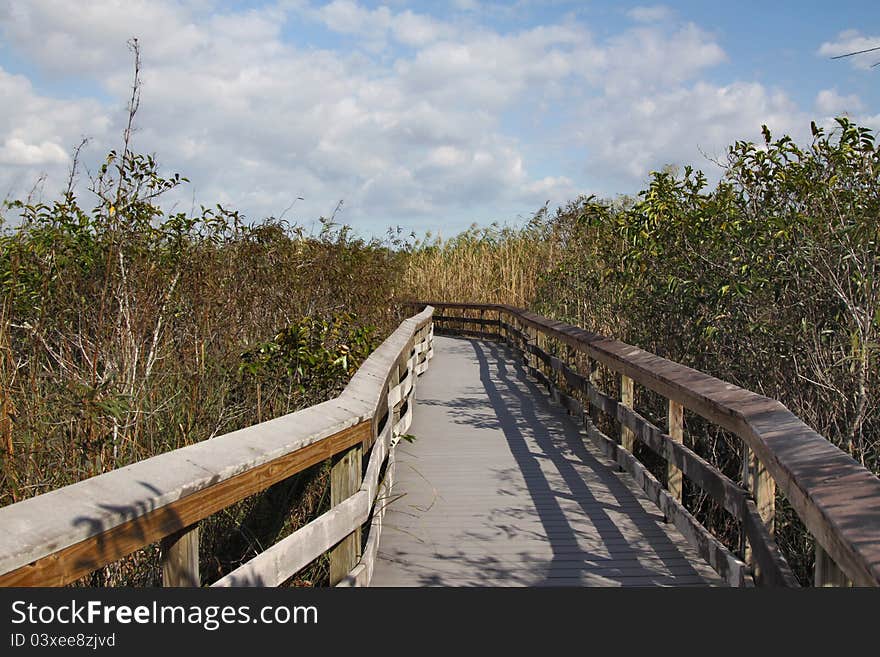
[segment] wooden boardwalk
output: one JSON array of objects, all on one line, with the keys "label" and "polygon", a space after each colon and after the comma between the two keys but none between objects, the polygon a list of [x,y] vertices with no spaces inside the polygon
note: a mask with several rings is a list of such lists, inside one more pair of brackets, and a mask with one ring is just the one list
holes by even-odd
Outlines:
[{"label": "wooden boardwalk", "polygon": [[559,407],[551,404],[546,393],[528,378],[511,350],[498,343],[436,336],[431,367],[418,381],[410,443],[403,441],[396,447],[396,473],[372,580],[372,586],[688,586],[722,585],[721,580],[630,480],[589,444],[575,422]]}]

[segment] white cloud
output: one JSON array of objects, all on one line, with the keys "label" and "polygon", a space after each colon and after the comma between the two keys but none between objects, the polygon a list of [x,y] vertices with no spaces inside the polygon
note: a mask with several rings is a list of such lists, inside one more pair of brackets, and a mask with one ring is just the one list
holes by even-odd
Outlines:
[{"label": "white cloud", "polygon": [[840,95],[836,89],[823,89],[817,95],[815,104],[817,110],[820,114],[827,115],[853,114],[864,109],[864,105],[857,95]]},{"label": "white cloud", "polygon": [[381,6],[371,10],[352,0],[335,0],[318,8],[307,10],[306,14],[322,23],[329,29],[335,32],[360,36],[366,39],[370,50],[379,50],[385,48],[389,38],[406,45],[416,47],[434,42],[441,38],[453,36],[455,32],[449,24],[426,15],[413,13],[410,9],[395,14],[386,6]]},{"label": "white cloud", "polygon": [[608,95],[628,94],[649,90],[667,90],[692,79],[705,70],[726,61],[726,54],[710,35],[693,24],[687,24],[671,32],[659,28],[641,27],[628,30],[610,39],[604,51],[605,55],[596,68],[593,79],[603,86]]},{"label": "white cloud", "polygon": [[0,149],[0,164],[42,166],[48,165],[67,164],[69,160],[68,155],[60,145],[45,140],[38,144],[28,143],[19,138],[9,136]]},{"label": "white cloud", "polygon": [[47,71],[62,75],[95,75],[118,71],[120,67],[127,68],[128,62],[126,40],[133,35],[139,36],[149,59],[177,60],[182,63],[206,43],[207,36],[198,24],[198,14],[187,9],[180,3],[169,1],[137,0],[110,0],[80,3],[72,10],[70,3],[63,0],[35,0],[24,3],[11,3],[8,14],[2,22],[2,31],[7,41],[24,52]]},{"label": "white cloud", "polygon": [[7,101],[0,104],[0,197],[26,195],[41,177],[46,176],[45,192],[54,195],[63,189],[72,160],[70,154],[85,134],[100,138],[106,135],[111,123],[106,111],[99,103],[89,100],[60,100],[41,95],[24,76],[11,74],[0,67],[0,96]]},{"label": "white cloud", "polygon": [[[301,10],[313,17],[317,10],[332,29],[359,34],[368,41],[387,37],[418,48],[412,56],[387,66],[373,60],[326,51],[299,49],[281,38],[283,19],[274,8],[210,16],[182,3],[133,4],[127,13],[110,1],[104,13],[93,7],[83,22],[69,22],[50,0],[36,0],[4,26],[7,34],[14,33],[17,46],[49,71],[77,74],[68,53],[53,44],[65,40],[73,52],[89,52],[91,72],[116,100],[109,110],[123,119],[123,105],[129,91],[131,59],[123,40],[137,33],[144,57],[142,100],[134,146],[158,153],[159,161],[191,178],[197,200],[243,208],[253,217],[280,213],[298,195],[306,198],[295,207],[302,218],[329,213],[339,198],[345,198],[345,217],[353,222],[420,221],[429,214],[463,213],[482,204],[502,208],[543,203],[549,182],[531,178],[520,145],[500,131],[500,112],[525,98],[549,93],[550,85],[573,74],[566,52],[586,36],[577,29],[562,27],[538,28],[505,37],[492,32],[454,34],[451,25],[407,10],[367,9],[352,2],[338,1],[315,10],[309,6]],[[91,150],[95,156],[118,144],[117,132],[102,130]],[[69,150],[78,141],[67,132],[58,142]],[[48,125],[58,118],[52,111],[37,112]],[[189,189],[177,199],[188,205]],[[38,32],[60,38],[35,39]],[[152,23],[162,17],[161,31]],[[87,121],[79,129],[89,134]]]},{"label": "white cloud", "polygon": [[589,169],[594,172],[604,171],[632,181],[644,180],[650,171],[659,169],[666,163],[690,164],[716,176],[720,172],[703,155],[722,160],[727,146],[739,139],[760,138],[760,126],[765,123],[775,135],[787,134],[803,138],[808,133],[809,117],[801,112],[785,94],[772,91],[757,83],[738,83],[722,86],[699,82],[689,87],[682,87],[658,94],[632,96],[629,103],[620,103],[618,99],[601,99],[591,104],[584,112],[592,118],[588,128],[578,134],[588,151]]},{"label": "white cloud", "polygon": [[[34,90],[27,78],[0,72],[0,93],[17,101],[0,106],[0,189],[43,168],[63,182],[70,153],[82,134],[92,135],[91,162],[118,144],[131,78],[131,57],[124,42],[136,34],[143,50],[143,95],[134,147],[157,153],[159,161],[194,181],[176,200],[187,209],[192,201],[241,208],[251,218],[280,213],[301,196],[287,218],[309,219],[332,212],[339,198],[346,200],[341,218],[366,231],[382,232],[391,222],[426,229],[531,212],[548,200],[560,204],[609,177],[634,191],[650,170],[672,161],[706,166],[697,147],[711,152],[758,130],[763,122],[782,132],[810,122],[784,94],[754,83],[711,84],[700,79],[728,57],[713,35],[690,23],[639,24],[602,40],[574,18],[505,33],[475,22],[474,16],[444,20],[405,8],[371,7],[347,0],[317,6],[301,0],[255,9],[213,11],[213,0],[95,1],[71,18],[55,0],[34,0],[15,4],[0,21],[3,36],[22,60],[32,62],[48,80],[57,75],[98,88],[109,100],[51,98]],[[348,51],[299,46],[287,30],[319,25],[360,45]],[[816,100],[825,106],[853,99],[840,94]],[[511,116],[529,126],[524,132],[510,126]],[[659,7],[635,13],[659,18]]]},{"label": "white cloud", "polygon": [[[880,48],[880,36],[864,36],[857,30],[847,30],[838,34],[836,40],[823,43],[818,50],[818,54],[829,57],[837,57],[869,49]],[[880,49],[875,51],[850,56],[848,58],[852,66],[858,69],[866,70],[871,68],[873,64],[880,62]]]},{"label": "white cloud", "polygon": [[664,5],[654,5],[652,6],[638,6],[627,11],[627,15],[633,20],[637,22],[648,23],[654,23],[670,19],[673,15],[672,9]]}]

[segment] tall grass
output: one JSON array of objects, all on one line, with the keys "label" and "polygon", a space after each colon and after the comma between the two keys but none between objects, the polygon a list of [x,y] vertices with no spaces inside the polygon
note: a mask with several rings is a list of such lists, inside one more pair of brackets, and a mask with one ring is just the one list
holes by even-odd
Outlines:
[{"label": "tall grass", "polygon": [[415,244],[407,254],[406,265],[405,291],[414,298],[528,305],[534,299],[540,282],[534,273],[543,271],[552,266],[560,254],[560,246],[549,232],[544,212],[540,211],[524,228],[501,227],[495,224],[487,227],[474,226],[452,239],[428,238]]}]

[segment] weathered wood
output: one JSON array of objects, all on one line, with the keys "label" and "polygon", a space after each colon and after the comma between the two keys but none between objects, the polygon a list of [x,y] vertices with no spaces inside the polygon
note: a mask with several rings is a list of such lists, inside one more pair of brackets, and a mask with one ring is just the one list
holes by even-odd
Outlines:
[{"label": "weathered wood", "polygon": [[598,361],[588,356],[587,361],[588,371],[587,376],[589,385],[585,389],[591,402],[590,407],[590,415],[592,422],[597,424],[599,421],[599,415],[600,409],[592,403],[594,398],[594,394],[599,393],[601,385],[601,375]]},{"label": "weathered wood", "polygon": [[750,474],[750,487],[759,513],[769,534],[774,536],[775,530],[775,507],[776,485],[769,473],[754,453],[750,450],[749,470]]},{"label": "weathered wood", "polygon": [[388,457],[385,475],[376,497],[363,554],[360,563],[336,586],[343,587],[365,587],[370,585],[377,557],[386,511],[393,498],[391,493],[394,481],[394,475],[396,464],[393,450]]},{"label": "weathered wood", "polygon": [[[362,447],[358,445],[334,457],[334,462],[330,472],[331,508],[338,505],[356,493],[359,489],[361,484],[362,464]],[[334,585],[344,578],[360,559],[361,541],[361,529],[358,525],[353,531],[340,541],[330,552],[330,584]]]},{"label": "weathered wood", "polygon": [[[380,470],[387,457],[391,469],[391,426],[387,421],[371,449],[368,465],[358,493],[344,500],[327,512],[260,554],[213,585],[221,587],[230,586],[277,586],[293,576],[301,569],[335,544],[356,527],[360,527],[367,519],[374,500],[383,494],[378,487]],[[344,582],[359,565],[355,565],[339,582]],[[389,470],[386,470],[385,482],[390,487]]]},{"label": "weathered wood", "polygon": [[538,369],[538,359],[537,354],[539,350],[537,346],[538,329],[534,327],[527,327],[525,331],[528,339],[525,345],[526,352],[528,355],[528,365],[531,369],[536,370]]},{"label": "weathered wood", "polygon": [[522,331],[515,325],[502,320],[501,325],[507,338],[508,343],[513,347],[521,351],[521,342],[525,339]]},{"label": "weathered wood", "polygon": [[690,480],[696,484],[737,520],[743,520],[747,493],[714,466],[683,444],[674,440],[635,411],[618,404],[616,417],[622,424],[631,429],[639,440],[651,450],[675,466]]},{"label": "weathered wood", "polygon": [[[41,545],[41,551],[49,554],[0,575],[0,586],[63,586],[150,543],[158,541],[165,537],[239,501],[365,440],[370,432],[370,422],[364,422],[250,470],[192,492],[186,496],[164,504],[152,510],[135,508],[136,517],[105,528],[97,524],[88,526],[92,530],[88,538],[69,546],[56,550],[51,543]],[[74,515],[72,521],[85,520]],[[105,499],[112,499],[109,490]]]},{"label": "weathered wood", "polygon": [[[668,434],[672,440],[679,443],[683,443],[684,431],[684,407],[679,403],[670,399],[668,403]],[[681,470],[673,463],[668,463],[667,468],[667,488],[674,499],[682,502],[683,483]]]},{"label": "weathered wood", "polygon": [[356,402],[361,404],[363,416],[372,418],[373,430],[370,440],[363,446],[368,449],[379,430],[379,424],[388,410],[388,383],[393,365],[399,362],[404,351],[409,349],[412,337],[417,331],[427,328],[431,331],[433,308],[428,306],[415,316],[403,321],[396,331],[389,336],[367,359],[358,370],[337,400],[341,402]]},{"label": "weathered wood", "polygon": [[351,533],[351,528],[363,524],[368,516],[370,504],[366,492],[360,491],[280,541],[212,585],[214,587],[261,587],[278,586]]},{"label": "weathered wood", "polygon": [[487,340],[496,340],[500,339],[499,334],[495,333],[476,330],[441,327],[439,325],[436,329],[436,334],[439,335],[460,336],[477,338]]},{"label": "weathered wood", "polygon": [[[760,522],[760,529],[754,525],[754,518],[748,515],[755,505],[747,499],[746,492],[709,463],[680,442],[675,441],[622,402],[617,405],[616,418],[620,421],[622,428],[628,430],[644,444],[677,468],[742,523],[747,534],[759,546],[760,568],[756,569],[756,577],[761,581],[762,585],[796,587],[798,583],[772,537]],[[563,369],[567,380],[583,385],[582,378]],[[576,401],[564,395],[562,402],[567,408],[573,408]],[[604,396],[602,407],[611,399]]]},{"label": "weathered wood", "polygon": [[754,569],[754,575],[756,582],[763,586],[769,586],[795,588],[801,586],[765,525],[753,501],[746,499],[744,506],[744,513],[742,523],[747,538],[752,548],[752,559],[755,565]]},{"label": "weathered wood", "polygon": [[857,585],[880,586],[880,506],[875,502],[880,496],[880,480],[797,418],[780,403],[626,344],[510,306],[474,304],[501,309],[527,326],[545,331],[565,343],[581,349],[618,373],[626,374],[642,385],[668,398],[741,437],[754,451],[810,532]]},{"label": "weathered wood", "polygon": [[618,401],[609,395],[604,394],[597,388],[591,385],[587,392],[590,403],[595,411],[600,411],[610,416],[614,417],[617,411]]},{"label": "weathered wood", "polygon": [[[625,375],[621,375],[620,380],[621,397],[620,401],[625,407],[634,408],[634,383],[632,379]],[[630,453],[634,453],[635,436],[631,429],[624,425],[621,428],[621,446]]]},{"label": "weathered wood", "polygon": [[[478,318],[469,318],[464,321],[469,324],[473,324],[483,326],[500,326],[500,321],[496,319],[480,317]],[[447,322],[462,323],[462,318],[442,315],[433,315],[433,322]]]},{"label": "weathered wood", "polygon": [[552,384],[552,363],[548,348],[548,342],[545,333],[538,331],[535,337],[535,345],[537,350],[536,354],[539,358],[538,368],[549,382]]},{"label": "weathered wood", "polygon": [[406,434],[412,420],[413,412],[413,402],[412,397],[408,397],[402,406],[400,419],[394,427],[394,433],[397,438]]},{"label": "weathered wood", "polygon": [[852,583],[823,548],[817,543],[815,549],[814,582],[814,587],[845,587],[852,586]]},{"label": "weathered wood", "polygon": [[199,529],[197,524],[169,535],[161,541],[162,583],[163,587],[199,587],[201,583],[199,571]]},{"label": "weathered wood", "polygon": [[[405,393],[403,388],[400,384],[401,380],[401,369],[398,363],[391,368],[391,376],[388,384],[389,388],[388,397],[388,407],[392,420],[392,426],[396,425],[399,420],[400,414],[400,409]],[[403,376],[406,376],[406,371]]]},{"label": "weathered wood", "polygon": [[724,545],[713,536],[674,498],[670,495],[644,466],[631,454],[622,450],[615,441],[597,429],[588,414],[584,414],[583,419],[587,435],[595,445],[603,451],[607,457],[617,462],[634,480],[700,554],[727,582],[731,586],[749,586],[753,583],[747,573],[747,566],[733,555]]}]

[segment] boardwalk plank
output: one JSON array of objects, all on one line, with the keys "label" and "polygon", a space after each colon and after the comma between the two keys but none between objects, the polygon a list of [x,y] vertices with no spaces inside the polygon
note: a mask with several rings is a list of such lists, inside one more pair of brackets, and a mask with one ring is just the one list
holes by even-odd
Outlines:
[{"label": "boardwalk plank", "polygon": [[723,583],[628,477],[584,440],[580,429],[561,407],[552,405],[539,387],[527,379],[513,352],[500,344],[438,336],[434,338],[435,357],[429,370],[418,381],[412,427],[415,442],[397,446],[395,483],[372,581],[373,586],[717,586]]}]

